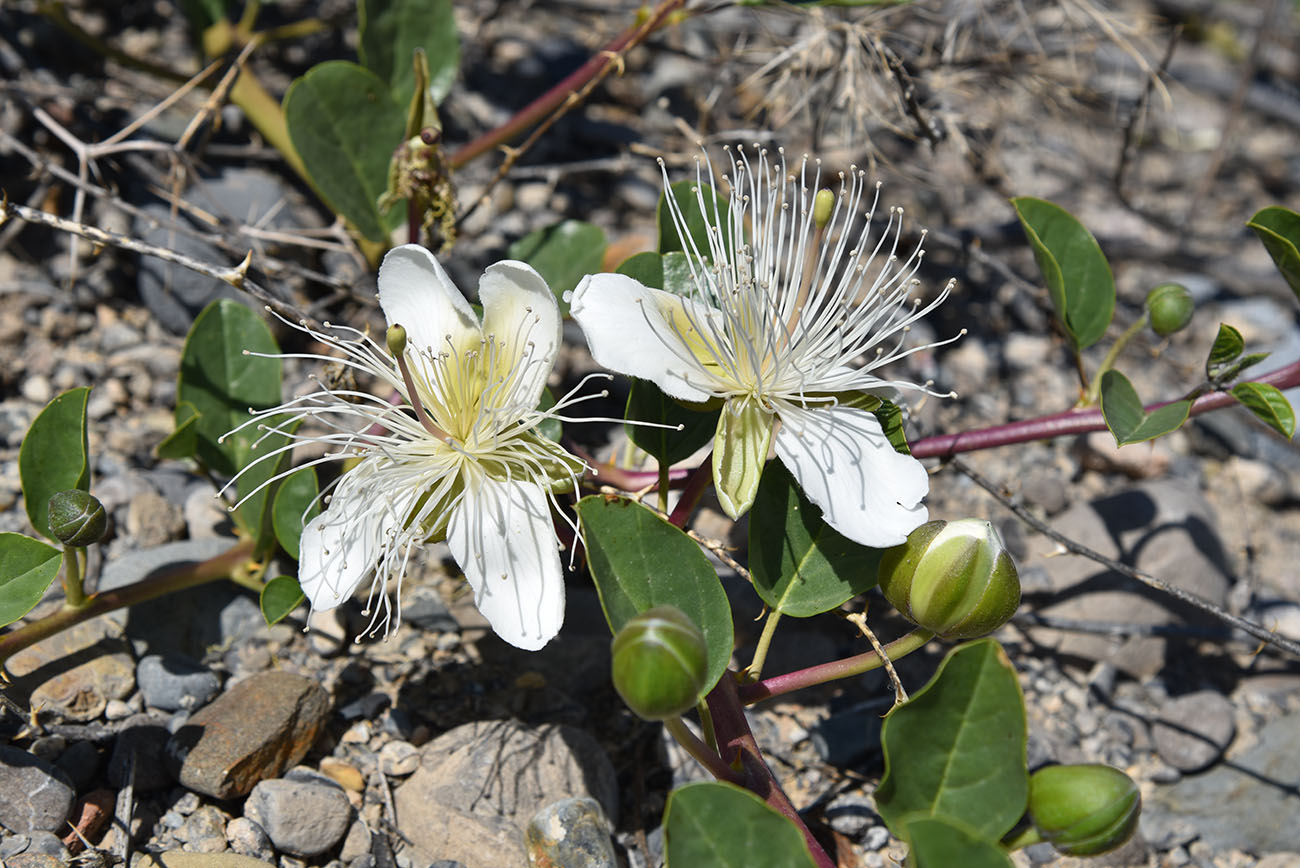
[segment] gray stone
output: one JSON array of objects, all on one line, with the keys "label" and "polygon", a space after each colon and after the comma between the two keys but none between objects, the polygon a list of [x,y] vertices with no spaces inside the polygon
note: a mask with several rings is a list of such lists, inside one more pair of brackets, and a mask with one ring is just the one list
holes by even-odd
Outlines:
[{"label": "gray stone", "polygon": [[[1187,827],[1217,852],[1240,849],[1252,852],[1300,851],[1300,824],[1294,821],[1300,814],[1300,794],[1295,787],[1300,778],[1300,714],[1292,714],[1267,723],[1258,733],[1259,742],[1243,753],[1199,775],[1186,777],[1172,786],[1158,788],[1151,798],[1145,800],[1142,821],[1143,835],[1154,844],[1161,840],[1160,830],[1172,827]],[[1147,827],[1153,826],[1157,834],[1150,834]]]},{"label": "gray stone", "polygon": [[262,827],[278,850],[298,856],[313,856],[334,847],[348,830],[352,814],[351,805],[343,789],[323,778],[311,781],[282,779],[264,780],[253,788],[245,805],[245,816]]},{"label": "gray stone", "polygon": [[530,856],[534,865],[555,865],[567,868],[616,868],[617,863],[611,839],[612,831],[598,802],[590,798],[582,797],[561,800],[540,809],[529,822],[525,834]]},{"label": "gray stone", "polygon": [[226,822],[228,818],[222,811],[214,806],[209,805],[198,808],[175,831],[176,838],[186,844],[185,849],[192,852],[205,853],[220,853],[226,850],[227,842],[227,833]]},{"label": "gray stone", "polygon": [[330,706],[328,694],[313,680],[289,673],[275,671],[256,674],[235,685],[190,718],[167,742],[168,763],[182,786],[223,800],[247,794],[259,781],[274,777],[303,758],[324,725]]},{"label": "gray stone", "polygon": [[[1165,480],[1150,482],[1116,495],[1070,507],[1052,523],[1057,529],[1075,541],[1219,605],[1224,605],[1230,581],[1226,558],[1216,530],[1217,519],[1199,491],[1183,483]],[[1051,597],[1037,611],[1047,617],[1143,627],[1185,624],[1218,627],[1207,615],[1082,557],[1058,556],[1025,566],[1042,566],[1049,584],[1038,590]],[[1141,680],[1163,669],[1168,639],[1154,634],[1120,637],[1032,627],[1031,638],[1062,654],[1111,663],[1119,670]]]},{"label": "gray stone", "polygon": [[1236,733],[1234,706],[1227,698],[1214,691],[1206,690],[1184,695],[1167,701],[1160,708],[1157,720],[1151,728],[1151,734],[1158,753],[1166,763],[1184,773],[1200,771],[1218,760],[1227,749]]},{"label": "gray stone", "polygon": [[110,786],[121,789],[131,782],[128,777],[130,766],[134,763],[134,789],[142,791],[158,789],[171,785],[175,779],[169,772],[164,760],[166,743],[170,735],[167,718],[144,714],[137,714],[125,720],[115,742],[108,764],[107,775]]},{"label": "gray stone", "polygon": [[60,838],[52,832],[46,831],[35,831],[30,834],[27,846],[23,853],[31,855],[41,854],[53,857],[66,864],[70,857],[69,851]]},{"label": "gray stone", "polygon": [[182,509],[154,491],[145,491],[133,498],[128,507],[126,521],[126,531],[140,548],[152,548],[177,539],[186,531],[186,525]]},{"label": "gray stone", "polygon": [[173,850],[160,853],[147,853],[137,862],[133,862],[132,868],[265,868],[275,863],[260,861],[247,856],[231,853],[206,854]]},{"label": "gray stone", "polygon": [[824,812],[826,820],[835,831],[857,841],[869,829],[881,825],[870,798],[858,793],[844,793],[834,798],[826,807]]},{"label": "gray stone", "polygon": [[370,853],[372,836],[369,828],[363,820],[357,819],[351,825],[345,837],[338,857],[343,861],[349,863]]},{"label": "gray stone", "polygon": [[459,632],[460,626],[436,590],[426,586],[418,586],[404,595],[402,602],[402,615],[403,621],[422,630],[433,632]]},{"label": "gray stone", "polygon": [[617,811],[617,788],[614,770],[597,742],[589,734],[568,726],[528,727],[516,721],[480,721],[456,727],[423,747],[421,767],[393,793],[398,824],[425,857],[458,859],[469,868],[525,868],[529,864],[523,837],[523,825],[544,806],[567,797],[595,798],[609,818]]},{"label": "gray stone", "polygon": [[384,745],[380,750],[378,755],[380,767],[384,774],[392,776],[405,776],[414,772],[420,766],[420,754],[418,748],[406,741],[394,740]]},{"label": "gray stone", "polygon": [[172,653],[165,655],[152,654],[143,657],[137,666],[136,679],[147,706],[168,711],[192,710],[206,703],[220,691],[220,681],[216,674],[192,659],[181,654]]},{"label": "gray stone", "polygon": [[134,666],[128,645],[122,637],[120,627],[105,615],[58,633],[14,655],[7,663],[7,671],[14,680],[10,689],[15,695],[28,698],[31,706],[57,712],[67,719],[78,721],[92,720],[102,715],[110,699],[124,699],[135,688]]},{"label": "gray stone", "polygon": [[54,763],[68,775],[77,791],[85,790],[94,780],[100,764],[100,756],[96,747],[91,741],[78,741],[69,746]]},{"label": "gray stone", "polygon": [[13,832],[29,835],[34,832],[62,830],[71,809],[75,793],[70,781],[64,773],[52,764],[18,748],[0,745],[0,824]]},{"label": "gray stone", "polygon": [[255,822],[245,817],[238,817],[231,820],[226,827],[226,836],[231,850],[236,853],[269,862],[275,858],[271,842],[264,829]]}]

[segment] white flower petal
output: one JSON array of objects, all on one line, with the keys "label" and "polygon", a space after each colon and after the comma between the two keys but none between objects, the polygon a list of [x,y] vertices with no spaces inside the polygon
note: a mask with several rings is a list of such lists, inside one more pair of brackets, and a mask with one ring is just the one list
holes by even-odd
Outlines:
[{"label": "white flower petal", "polygon": [[661,290],[652,289],[625,275],[603,273],[586,276],[574,291],[570,308],[572,314],[582,327],[593,357],[600,365],[614,371],[652,381],[668,395],[682,400],[700,402],[708,400],[714,394],[707,390],[713,378],[692,361],[696,352],[683,337],[693,320],[702,322],[708,315],[703,307]]},{"label": "white flower petal", "polygon": [[561,319],[554,295],[542,276],[526,263],[506,260],[489,266],[480,280],[479,295],[484,307],[483,334],[496,340],[503,355],[498,358],[498,372],[514,380],[518,398],[531,409],[540,399],[561,341]]},{"label": "white flower petal", "polygon": [[910,532],[927,520],[927,508],[920,503],[928,491],[928,474],[917,460],[894,451],[874,414],[845,406],[804,408],[796,405],[783,405],[779,411],[781,426],[775,438],[775,452],[793,475],[806,496],[822,509],[825,521],[844,536],[863,545],[880,548],[902,544]]},{"label": "white flower petal", "polygon": [[432,350],[435,354],[446,350],[448,335],[456,348],[468,348],[477,345],[481,334],[472,308],[431,253],[420,245],[408,244],[390,250],[382,261],[377,279],[379,301],[389,325],[402,325],[407,332],[408,344],[414,357]]},{"label": "white flower petal", "polygon": [[564,616],[564,591],[563,574],[547,498],[542,488],[533,483],[484,479],[468,489],[450,517],[446,539],[452,554],[475,592],[475,604],[503,640],[524,650],[538,650],[559,632]]},{"label": "white flower petal", "polygon": [[322,611],[332,609],[349,599],[366,576],[380,559],[389,543],[388,533],[398,522],[389,510],[367,500],[367,482],[373,467],[364,461],[350,472],[343,475],[335,488],[328,508],[304,527],[300,540],[299,583],[314,609]]}]

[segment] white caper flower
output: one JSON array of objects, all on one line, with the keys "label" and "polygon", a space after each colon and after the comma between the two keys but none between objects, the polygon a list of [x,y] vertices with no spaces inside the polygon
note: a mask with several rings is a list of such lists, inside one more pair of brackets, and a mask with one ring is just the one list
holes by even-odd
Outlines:
[{"label": "white caper flower", "polygon": [[686,219],[673,196],[665,196],[691,271],[693,287],[684,296],[646,287],[630,277],[614,274],[589,275],[574,291],[570,310],[583,328],[595,361],[614,371],[650,380],[672,397],[687,402],[724,401],[714,444],[713,476],[721,505],[735,519],[751,507],[771,447],[834,529],[860,544],[884,548],[904,542],[909,532],[926,521],[927,473],[919,462],[894,450],[873,413],[852,405],[864,393],[910,389],[933,393],[928,385],[880,377],[880,367],[926,347],[905,347],[909,325],[936,308],[952,289],[951,281],[927,306],[912,298],[923,251],[920,244],[900,262],[897,252],[902,230],[902,209],[890,208],[884,232],[873,244],[869,233],[879,197],[878,184],[860,230],[855,228],[866,193],[865,172],[841,174],[838,195],[819,190],[820,164],[804,159],[797,174],[788,172],[783,152],[773,162],[762,149],[754,166],[743,148],[734,155],[729,149],[729,208],[721,208],[702,192],[705,184],[714,185],[712,165],[696,163],[697,202],[707,228],[708,248],[701,250],[687,230]]}]

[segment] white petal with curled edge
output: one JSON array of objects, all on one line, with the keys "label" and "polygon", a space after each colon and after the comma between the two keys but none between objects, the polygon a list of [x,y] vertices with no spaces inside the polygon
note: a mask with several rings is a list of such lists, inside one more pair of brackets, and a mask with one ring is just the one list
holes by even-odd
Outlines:
[{"label": "white petal with curled edge", "polygon": [[824,521],[844,536],[865,546],[881,548],[902,544],[910,532],[928,519],[927,508],[920,503],[928,491],[928,474],[915,458],[894,451],[874,414],[845,406],[805,408],[797,405],[783,405],[779,410],[781,425],[775,439],[775,451],[809,499],[822,509]]},{"label": "white petal with curled edge", "polygon": [[448,334],[456,348],[469,348],[477,345],[481,334],[472,308],[431,253],[420,245],[408,244],[389,250],[381,264],[377,279],[379,301],[389,325],[401,325],[406,329],[410,354],[413,358],[430,351],[437,353],[446,350]]},{"label": "white petal with curled edge", "polygon": [[300,540],[299,584],[314,609],[321,611],[332,609],[349,599],[383,554],[386,533],[394,524],[384,507],[368,502],[356,492],[363,490],[371,468],[364,462],[342,477],[335,489],[328,509],[305,524]]},{"label": "white petal with curled edge", "polygon": [[625,275],[602,273],[585,277],[574,291],[570,307],[572,315],[581,325],[593,357],[600,365],[614,371],[652,381],[665,393],[681,400],[703,402],[711,397],[712,376],[705,371],[698,355],[703,343],[696,326],[709,316],[703,307],[661,290],[649,288]]},{"label": "white petal with curled edge", "polygon": [[489,266],[480,280],[479,295],[484,307],[483,337],[495,339],[500,353],[497,370],[514,380],[515,398],[531,409],[539,402],[561,341],[561,319],[557,302],[545,280],[530,266],[521,262],[506,260]]},{"label": "white petal with curled edge", "polygon": [[475,592],[475,605],[503,640],[524,650],[538,650],[559,632],[564,617],[564,589],[563,574],[547,498],[541,487],[533,483],[484,479],[468,490],[451,515],[447,533],[448,547]]}]

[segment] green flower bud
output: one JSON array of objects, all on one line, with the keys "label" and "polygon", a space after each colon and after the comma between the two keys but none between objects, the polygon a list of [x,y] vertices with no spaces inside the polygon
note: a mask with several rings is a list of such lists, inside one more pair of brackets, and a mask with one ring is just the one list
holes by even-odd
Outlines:
[{"label": "green flower bud", "polygon": [[84,490],[72,489],[55,493],[48,501],[48,520],[52,536],[68,546],[84,547],[100,541],[105,535],[107,528],[107,513],[99,500]]},{"label": "green flower bud", "polygon": [[1083,857],[1096,855],[1117,848],[1130,838],[1138,825],[1141,801],[1137,785],[1122,771],[1107,765],[1061,765],[1044,767],[1030,777],[1029,814],[1030,820],[1041,836],[1063,854]]},{"label": "green flower bud", "polygon": [[906,543],[883,552],[878,570],[879,587],[886,598],[909,620],[945,639],[965,639],[985,635],[1008,621],[1019,605],[1020,591],[1017,570],[993,527],[986,520],[966,519],[952,522],[931,521],[911,533]]},{"label": "green flower bud", "polygon": [[1160,337],[1167,337],[1185,328],[1190,321],[1194,310],[1194,301],[1190,292],[1185,286],[1177,283],[1163,283],[1153,288],[1148,294],[1145,301],[1151,327]]},{"label": "green flower bud", "polygon": [[652,608],[629,620],[612,640],[612,675],[614,685],[628,706],[641,717],[650,720],[660,720],[678,715],[694,706],[705,683],[707,660],[707,646],[702,632],[689,617],[676,607],[666,605]]},{"label": "green flower bud", "polygon": [[813,213],[815,224],[819,229],[825,227],[832,215],[835,202],[835,195],[830,189],[823,189],[818,191],[814,199]]}]

